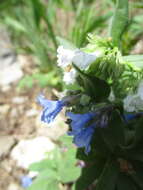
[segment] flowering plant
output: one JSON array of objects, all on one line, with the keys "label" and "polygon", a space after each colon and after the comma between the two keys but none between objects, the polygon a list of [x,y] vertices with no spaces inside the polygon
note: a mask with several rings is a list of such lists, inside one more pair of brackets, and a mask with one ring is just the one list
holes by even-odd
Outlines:
[{"label": "flowering plant", "polygon": [[[63,80],[66,84],[67,89],[63,98],[55,101],[48,100],[42,95],[38,96],[38,101],[44,108],[40,119],[44,122],[49,123],[56,119],[57,114],[65,107],[67,120],[66,122],[69,126],[68,135],[73,136],[73,143],[78,147],[77,158],[85,162],[85,167],[83,167],[81,176],[77,180],[73,186],[73,189],[80,190],[84,190],[90,187],[97,190],[104,190],[143,189],[143,176],[142,172],[143,168],[143,151],[142,147],[143,139],[143,82],[142,66],[137,61],[140,56],[123,56],[121,50],[121,37],[127,23],[128,7],[128,1],[118,0],[117,5],[111,26],[111,37],[103,38],[89,34],[88,37],[89,44],[85,47],[80,49],[77,48],[60,46],[57,51],[58,53],[58,66],[63,69]],[[117,23],[121,27],[116,30]]]}]

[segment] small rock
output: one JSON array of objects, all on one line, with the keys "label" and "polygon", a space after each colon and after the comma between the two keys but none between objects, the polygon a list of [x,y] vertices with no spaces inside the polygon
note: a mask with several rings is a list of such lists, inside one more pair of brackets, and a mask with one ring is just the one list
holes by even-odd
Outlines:
[{"label": "small rock", "polygon": [[10,109],[10,105],[6,104],[4,105],[0,105],[0,114],[6,115],[9,111]]},{"label": "small rock", "polygon": [[11,88],[11,86],[9,85],[4,85],[6,86],[2,86],[1,89],[2,92],[6,92],[10,90]]},{"label": "small rock", "polygon": [[17,104],[22,104],[27,101],[27,97],[15,97],[13,98],[12,99],[12,103]]},{"label": "small rock", "polygon": [[47,137],[41,136],[33,139],[27,140],[22,140],[17,144],[19,145],[15,146],[11,153],[11,158],[17,161],[18,166],[23,168],[27,169],[32,163],[37,162],[45,158],[45,153],[50,151],[54,149],[55,145]]},{"label": "small rock", "polygon": [[6,26],[4,26],[0,24],[0,45],[1,51],[0,52],[0,56],[6,55],[12,52],[12,46],[9,33],[8,32],[5,27]]},{"label": "small rock", "polygon": [[0,157],[7,155],[8,155],[9,152],[12,147],[15,143],[16,142],[14,138],[10,136],[1,136],[0,139]]},{"label": "small rock", "polygon": [[0,85],[3,86],[8,85],[19,80],[19,79],[23,77],[23,72],[18,63],[17,62],[1,70],[0,71]]},{"label": "small rock", "polygon": [[1,168],[2,168],[9,173],[14,169],[12,167],[10,161],[11,160],[5,159],[2,161],[1,162]]},{"label": "small rock", "polygon": [[26,112],[26,116],[29,117],[37,116],[39,113],[40,112],[35,109],[31,109]]},{"label": "small rock", "polygon": [[11,185],[10,183],[7,189],[8,190],[23,190],[19,185],[15,183],[11,183]]},{"label": "small rock", "polygon": [[18,114],[18,110],[15,108],[14,107],[11,111],[10,116],[12,118],[16,118]]}]

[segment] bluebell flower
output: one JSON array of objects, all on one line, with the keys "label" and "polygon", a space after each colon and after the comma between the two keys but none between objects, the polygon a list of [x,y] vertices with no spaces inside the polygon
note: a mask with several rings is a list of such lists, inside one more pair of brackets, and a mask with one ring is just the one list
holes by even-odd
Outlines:
[{"label": "bluebell flower", "polygon": [[141,112],[137,113],[130,113],[124,114],[124,118],[126,122],[127,122],[136,118],[142,115],[143,115],[143,113]]},{"label": "bluebell flower", "polygon": [[44,108],[43,112],[42,110],[41,121],[48,123],[52,122],[60,111],[61,111],[66,104],[66,101],[59,100],[57,101],[53,101],[45,99],[46,98],[42,95],[39,95],[37,99],[38,103]]},{"label": "bluebell flower", "polygon": [[136,114],[132,114],[128,113],[130,114],[125,114],[124,117],[126,121],[129,121],[135,118],[136,116]]},{"label": "bluebell flower", "polygon": [[88,127],[83,129],[81,132],[76,135],[75,134],[74,141],[74,142],[77,146],[77,147],[81,148],[79,147],[85,147],[85,153],[88,154],[90,152],[91,148],[90,144],[91,142],[94,131],[95,126],[94,128],[94,126],[88,126]]},{"label": "bluebell flower", "polygon": [[87,154],[89,153],[91,148],[90,145],[91,141],[94,131],[96,125],[94,124],[89,124],[88,126],[88,122],[94,118],[95,117],[95,113],[76,114],[69,112],[66,115],[72,120],[71,125],[71,129],[73,130],[68,133],[69,135],[73,135],[74,137],[73,141],[77,147],[85,147],[85,153]]},{"label": "bluebell flower", "polygon": [[32,179],[31,178],[27,176],[23,176],[21,179],[21,184],[23,188],[28,188],[32,183]]}]

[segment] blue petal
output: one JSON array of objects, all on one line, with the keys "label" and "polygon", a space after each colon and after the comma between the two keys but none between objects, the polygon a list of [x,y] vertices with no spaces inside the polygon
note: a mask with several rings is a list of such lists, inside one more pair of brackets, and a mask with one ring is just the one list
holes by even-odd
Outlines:
[{"label": "blue petal", "polygon": [[51,101],[46,99],[45,99],[44,95],[40,94],[37,98],[37,102],[43,107],[46,107],[48,104],[50,107]]},{"label": "blue petal", "polygon": [[64,101],[51,101],[44,98],[45,97],[41,95],[38,97],[38,101],[44,108],[44,109],[41,116],[41,120],[44,122],[49,123],[53,121],[57,115],[63,108],[66,105]]},{"label": "blue petal", "polygon": [[78,133],[82,130],[83,127],[84,129],[85,124],[95,116],[95,113],[90,113],[80,114],[76,114],[69,112],[68,111],[66,115],[72,120],[71,125],[72,131],[71,135],[74,135]]},{"label": "blue petal", "polygon": [[74,142],[77,146],[78,147],[85,147],[85,153],[87,154],[89,153],[91,148],[90,145],[91,141],[94,131],[94,126],[90,126],[84,129],[78,134],[74,137]]},{"label": "blue petal", "polygon": [[87,124],[90,120],[94,118],[96,114],[94,113],[92,113],[88,112],[90,113],[80,114],[76,114],[69,112],[68,111],[66,115],[72,120],[71,125],[72,131],[68,132],[68,135],[73,135],[74,137],[74,141],[73,139],[74,143],[78,146],[76,147],[85,147],[85,153],[87,154],[89,153],[91,148],[90,145],[93,134],[94,133],[95,125],[87,126]]},{"label": "blue petal", "polygon": [[142,116],[143,114],[143,112],[138,112],[140,113],[134,113],[136,114],[130,113],[124,114],[125,121],[127,121],[127,122],[134,119],[138,116]]},{"label": "blue petal", "polygon": [[124,116],[126,121],[128,121],[134,119],[136,116],[136,114],[125,114]]},{"label": "blue petal", "polygon": [[28,188],[32,183],[32,179],[31,178],[27,176],[23,176],[21,180],[22,186],[24,188]]}]

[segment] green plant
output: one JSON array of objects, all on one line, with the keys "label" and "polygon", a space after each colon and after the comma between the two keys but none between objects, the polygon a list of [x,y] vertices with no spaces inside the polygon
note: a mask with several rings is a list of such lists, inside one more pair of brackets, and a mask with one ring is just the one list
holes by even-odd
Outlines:
[{"label": "green plant", "polygon": [[31,185],[28,189],[29,190],[40,190],[38,189],[45,190],[57,190],[62,189],[62,185],[65,184],[73,182],[80,176],[81,170],[80,166],[78,166],[78,161],[76,158],[76,149],[72,144],[72,140],[69,136],[68,138],[64,136],[63,135],[58,142],[58,144],[54,150],[46,155],[47,158],[37,163],[35,163],[30,166],[30,170],[38,172],[38,175]]}]

